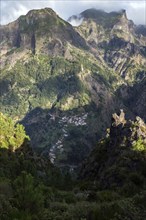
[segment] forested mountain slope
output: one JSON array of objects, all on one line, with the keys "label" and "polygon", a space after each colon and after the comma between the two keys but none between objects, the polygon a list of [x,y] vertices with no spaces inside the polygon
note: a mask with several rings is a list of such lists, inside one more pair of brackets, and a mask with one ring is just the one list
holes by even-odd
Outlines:
[{"label": "forested mountain slope", "polygon": [[31,139],[32,146],[44,155],[50,158],[52,162],[62,166],[66,165],[72,168],[78,165],[96,143],[97,139],[101,138],[105,133],[106,128],[110,125],[111,114],[122,108],[127,114],[127,116],[133,118],[138,115],[145,120],[146,116],[145,101],[146,46],[146,38],[144,33],[144,27],[138,27],[131,21],[127,19],[125,11],[107,13],[100,10],[90,9],[81,13],[82,21],[81,26],[75,27],[63,20],[51,9],[46,8],[39,10],[31,10],[28,14],[9,24],[0,27],[1,70],[0,82],[1,104],[1,111],[8,114],[16,121],[22,122]]},{"label": "forested mountain slope", "polygon": [[[138,116],[135,121],[126,120],[122,110],[121,115],[113,114],[111,127],[108,131],[107,137],[98,142],[92,152],[82,164],[80,171],[76,175],[77,179],[66,171],[62,172],[51,163],[49,159],[33,151],[28,141],[28,136],[26,136],[23,126],[18,124],[15,126],[13,120],[6,116],[1,114],[0,124],[3,128],[3,132],[0,138],[0,219],[3,220],[61,220],[79,220],[83,219],[88,220],[125,220],[129,219],[136,220],[144,220],[146,217],[146,212],[145,208],[146,204],[146,125]],[[18,133],[23,143],[18,146],[17,137]],[[8,132],[5,128],[10,128]]]}]

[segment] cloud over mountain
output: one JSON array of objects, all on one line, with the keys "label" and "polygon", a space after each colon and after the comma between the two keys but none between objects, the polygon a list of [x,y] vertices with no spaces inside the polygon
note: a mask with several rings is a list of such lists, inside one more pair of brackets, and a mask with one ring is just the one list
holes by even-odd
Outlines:
[{"label": "cloud over mountain", "polygon": [[126,1],[110,0],[104,1],[106,0],[95,1],[91,0],[85,1],[81,0],[67,1],[68,0],[62,1],[45,1],[41,0],[37,1],[30,0],[32,1],[25,0],[27,1],[8,1],[2,0],[1,3],[1,24],[5,24],[10,22],[18,18],[20,15],[25,14],[30,10],[33,9],[37,9],[47,7],[49,7],[55,10],[62,18],[67,20],[71,15],[75,14],[75,15],[80,13],[85,10],[93,7],[95,8],[104,10],[108,12],[110,11],[124,9],[127,11],[127,15],[129,19],[131,19],[137,24],[145,24],[145,16],[146,4],[144,0],[130,1],[132,0]]}]

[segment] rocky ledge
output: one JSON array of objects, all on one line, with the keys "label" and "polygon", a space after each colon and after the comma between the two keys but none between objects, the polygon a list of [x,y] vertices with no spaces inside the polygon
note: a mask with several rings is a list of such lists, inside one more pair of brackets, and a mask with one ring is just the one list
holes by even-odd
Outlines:
[{"label": "rocky ledge", "polygon": [[140,117],[136,117],[135,121],[127,120],[125,118],[125,114],[122,109],[119,115],[115,114],[112,115],[112,121],[110,129],[107,129],[108,133],[106,138],[101,140],[97,145],[90,155],[83,164],[81,169],[80,176],[81,179],[92,180],[96,185],[102,189],[116,188],[121,186],[125,188],[130,186],[134,188],[138,187],[142,188],[146,180],[146,173],[145,169],[146,165],[146,125]]}]

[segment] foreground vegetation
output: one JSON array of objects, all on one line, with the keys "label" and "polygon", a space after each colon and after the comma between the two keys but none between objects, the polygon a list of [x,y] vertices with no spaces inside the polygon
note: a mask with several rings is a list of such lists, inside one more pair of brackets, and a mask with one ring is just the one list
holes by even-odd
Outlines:
[{"label": "foreground vegetation", "polygon": [[[116,147],[117,159],[118,157],[118,149],[120,149],[122,155],[120,160],[116,159],[112,166],[103,168],[101,176],[99,176],[98,168],[95,173],[96,166],[94,165],[99,161],[101,167],[105,162],[109,162],[111,155],[106,153],[106,146],[109,146],[109,137],[98,144],[94,151],[95,158],[93,158],[93,152],[91,155],[83,165],[78,178],[76,179],[68,173],[64,171],[63,173],[52,165],[47,158],[37,155],[31,148],[29,144],[28,138],[22,127],[19,137],[23,139],[23,144],[15,149],[10,146],[5,147],[5,141],[1,142],[0,149],[0,219],[4,220],[75,220],[144,220],[146,217],[146,213],[145,209],[146,205],[146,172],[145,174],[146,156],[145,139],[137,139],[132,146],[133,154],[130,158],[129,151],[125,147],[123,151],[121,151],[122,141],[116,143],[120,145]],[[15,125],[10,119],[5,116],[3,116],[1,120],[1,124],[10,127],[13,132],[9,135],[6,130],[3,130],[3,137],[8,140],[15,136],[14,132],[19,125]],[[119,176],[124,178],[118,184],[114,179],[110,180],[109,185],[105,186],[102,181],[103,175],[107,182],[109,176],[114,177],[117,169],[119,173]],[[130,174],[127,166],[135,164],[137,165],[138,169],[131,168]],[[122,163],[122,158],[131,161],[126,164],[121,165]],[[114,149],[111,149],[113,157],[115,153]],[[112,140],[112,127],[111,129],[110,138]],[[130,176],[125,180],[127,174]],[[124,139],[126,144],[128,140]],[[85,175],[89,171],[88,176]],[[134,126],[139,126],[135,124]]]},{"label": "foreground vegetation", "polygon": [[[99,10],[90,9],[81,13],[81,17],[84,17],[82,24],[74,28],[67,22],[63,20],[51,9],[32,10],[12,23],[0,27],[1,69],[0,84],[1,98],[0,96],[1,111],[14,119],[14,121],[0,113],[0,219],[5,220],[146,220],[146,124],[138,117],[134,122],[125,120],[123,112],[119,115],[113,115],[112,125],[105,138],[97,143],[99,139],[105,135],[105,129],[110,126],[110,118],[112,113],[122,108],[126,111],[130,118],[138,115],[146,120],[146,76],[145,72],[146,60],[146,49],[145,26],[135,26],[132,21],[128,20],[125,11],[107,13]],[[97,147],[88,155],[94,145]],[[68,173],[67,168],[75,169]],[[25,128],[20,124],[15,122],[21,121]],[[56,164],[61,170],[56,168]],[[49,161],[53,161],[54,165]]]}]

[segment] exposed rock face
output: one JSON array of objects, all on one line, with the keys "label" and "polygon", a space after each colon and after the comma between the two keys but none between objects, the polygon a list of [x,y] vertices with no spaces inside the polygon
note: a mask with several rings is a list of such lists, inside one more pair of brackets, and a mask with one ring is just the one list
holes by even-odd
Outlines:
[{"label": "exposed rock face", "polygon": [[139,81],[132,86],[124,85],[120,86],[118,90],[117,91],[117,95],[122,98],[126,106],[133,111],[135,115],[138,115],[146,121],[146,113],[145,115],[146,109],[146,80],[145,76],[146,72],[144,71],[140,72],[139,71],[140,80],[139,77],[138,77],[137,81]]},{"label": "exposed rock face", "polygon": [[[114,114],[112,118],[112,122],[109,134],[109,137],[102,140],[98,143],[96,147],[84,163],[81,169],[80,177],[87,180],[91,179],[98,183],[100,188],[104,189],[113,188],[121,186],[125,184],[134,184],[132,177],[136,176],[136,172],[139,173],[139,177],[141,174],[143,179],[142,181],[146,181],[146,173],[141,167],[145,169],[146,163],[146,125],[140,117],[136,117],[135,121],[125,120],[124,112],[121,111],[120,115]],[[143,183],[138,182],[140,183],[142,188]]]},{"label": "exposed rock face", "polygon": [[135,27],[135,32],[140,35],[141,33],[142,36],[146,36],[146,25],[139,25]]},{"label": "exposed rock face", "polygon": [[126,121],[125,116],[125,114],[122,109],[121,112],[119,116],[117,114],[113,114],[112,119],[112,124],[110,130],[110,145],[112,146],[123,145],[132,146],[137,140],[142,139],[144,144],[146,144],[146,125],[142,119],[138,116],[136,118],[134,122],[132,121]]},{"label": "exposed rock face", "polygon": [[138,138],[142,138],[142,139],[144,142],[146,146],[146,125],[142,119],[138,116],[137,115],[135,123],[136,125],[136,133],[135,131],[137,140]]},{"label": "exposed rock face", "polygon": [[[1,102],[1,111],[10,115],[17,121],[22,120],[31,139],[33,146],[40,150],[42,154],[50,155],[55,152],[56,161],[68,164],[71,160],[71,165],[78,164],[90,150],[97,140],[102,137],[111,120],[111,114],[123,109],[130,118],[140,115],[145,121],[146,117],[145,73],[146,59],[146,38],[141,29],[137,28],[133,23],[127,19],[125,11],[107,13],[93,9],[84,11],[80,16],[73,16],[74,20],[78,19],[80,23],[79,27],[74,27],[67,22],[63,20],[51,9],[46,8],[39,10],[32,10],[26,15],[7,25],[0,26],[1,72],[0,84]],[[125,122],[120,125],[121,117],[115,115],[121,129]],[[88,115],[83,123],[76,123],[76,117],[80,122],[85,115]],[[72,123],[62,121],[64,117],[69,118]]]},{"label": "exposed rock face", "polygon": [[117,126],[121,124],[124,126],[124,125],[126,122],[125,118],[125,114],[122,109],[121,111],[120,109],[121,112],[119,116],[115,113],[113,114],[112,119],[112,126]]},{"label": "exposed rock face", "polygon": [[75,46],[85,48],[87,48],[85,40],[76,32],[74,30],[72,26],[68,23],[59,18],[57,14],[51,9],[47,8],[40,10],[32,10],[28,12],[26,16],[22,16],[17,20],[9,24],[0,27],[0,45],[1,53],[3,56],[3,60],[7,60],[7,54],[13,49],[19,48],[23,50],[31,51],[33,54],[40,51],[45,54],[56,55],[64,55],[66,44],[70,42]]},{"label": "exposed rock face", "polygon": [[[100,55],[108,65],[125,78],[129,78],[130,70],[131,66],[133,66],[133,70],[137,66],[146,65],[146,39],[144,34],[141,38],[141,33],[132,21],[128,20],[126,15],[126,11],[122,10],[119,12],[114,12],[108,13],[94,9],[90,9],[80,14],[83,18],[82,24],[78,27],[76,29],[87,41],[91,48],[98,51],[98,57],[100,53]],[[134,61],[134,66],[133,64]]]}]

